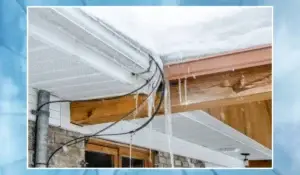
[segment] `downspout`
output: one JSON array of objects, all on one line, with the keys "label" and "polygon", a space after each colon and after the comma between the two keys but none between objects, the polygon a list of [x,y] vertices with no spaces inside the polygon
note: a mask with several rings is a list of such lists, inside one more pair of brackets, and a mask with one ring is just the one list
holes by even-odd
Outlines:
[{"label": "downspout", "polygon": [[[37,114],[36,120],[35,149],[35,164],[34,162],[35,167],[46,167],[46,164],[48,157],[47,151],[48,147],[47,140],[48,142],[48,137],[49,117],[50,116],[49,109],[49,104],[46,105],[45,104]],[[38,90],[38,100],[37,107],[41,106],[41,105],[46,103],[49,102],[50,98],[50,93],[46,91],[42,90]]]}]

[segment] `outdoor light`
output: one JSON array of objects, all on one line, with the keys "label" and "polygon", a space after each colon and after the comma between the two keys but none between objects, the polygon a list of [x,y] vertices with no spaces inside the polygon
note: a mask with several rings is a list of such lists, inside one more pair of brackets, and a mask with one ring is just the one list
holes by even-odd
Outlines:
[{"label": "outdoor light", "polygon": [[249,166],[249,161],[247,157],[247,156],[251,155],[248,153],[241,153],[241,156],[242,154],[245,158],[244,159],[244,164],[246,167]]},{"label": "outdoor light", "polygon": [[70,150],[68,148],[65,144],[63,147],[63,152],[66,153]]}]

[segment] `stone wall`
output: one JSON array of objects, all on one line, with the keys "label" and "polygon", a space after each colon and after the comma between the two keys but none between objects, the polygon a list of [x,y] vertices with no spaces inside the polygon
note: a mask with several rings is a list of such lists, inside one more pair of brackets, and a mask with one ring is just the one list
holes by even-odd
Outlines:
[{"label": "stone wall", "polygon": [[[174,167],[179,167],[190,168],[188,167],[195,168],[205,167],[205,165],[202,161],[190,158],[187,158],[182,156],[174,155]],[[155,167],[172,167],[171,162],[170,154],[165,152],[157,152],[155,156]]]},{"label": "stone wall", "polygon": [[[82,160],[83,162],[85,158],[85,153],[84,142],[79,142],[69,147],[68,148],[68,152],[66,153],[61,150],[55,154],[55,156],[51,159],[49,167],[81,167]],[[64,143],[75,138],[82,136],[80,133],[73,132],[69,131],[67,131],[58,127],[55,127],[50,125],[49,127],[48,134],[48,156],[50,156],[52,152]],[[34,144],[35,136],[35,122],[31,121],[29,121],[28,130],[28,165],[29,167],[33,167],[34,163],[34,152],[35,142]]]}]

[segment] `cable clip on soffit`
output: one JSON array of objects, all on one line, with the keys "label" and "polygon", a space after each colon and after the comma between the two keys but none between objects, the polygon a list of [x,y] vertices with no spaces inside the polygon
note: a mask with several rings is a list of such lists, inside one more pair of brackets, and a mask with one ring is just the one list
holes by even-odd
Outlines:
[{"label": "cable clip on soffit", "polygon": [[40,111],[35,110],[31,110],[31,114],[36,115],[36,116],[42,114],[50,115],[50,112],[48,111],[38,110]]}]

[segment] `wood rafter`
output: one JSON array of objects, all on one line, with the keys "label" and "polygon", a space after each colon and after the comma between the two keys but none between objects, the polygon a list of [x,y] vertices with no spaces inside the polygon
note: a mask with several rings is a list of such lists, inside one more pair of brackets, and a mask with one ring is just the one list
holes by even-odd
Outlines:
[{"label": "wood rafter", "polygon": [[[267,100],[271,98],[271,65],[257,67],[244,69],[222,73],[197,77],[196,79],[192,78],[181,80],[180,84],[176,81],[171,82],[171,99],[172,113],[211,108],[217,106],[226,106],[252,102],[257,101]],[[129,96],[118,99],[96,101],[88,102],[75,102],[71,103],[71,119],[73,123],[80,124],[90,124],[110,122],[115,121],[128,113],[136,107],[136,96]],[[127,119],[139,118],[147,116],[147,110],[146,107],[140,109],[136,116],[130,115]],[[145,100],[146,96],[141,94],[138,98],[138,103],[140,104]],[[159,114],[163,114],[163,109],[161,109]],[[188,90],[185,93],[184,89]]]},{"label": "wood rafter", "polygon": [[237,50],[220,54],[218,54],[206,57],[192,59],[192,61],[188,61],[183,63],[174,64],[165,66],[165,74],[168,79],[171,80],[191,77],[211,74],[229,71],[258,66],[272,64],[272,46],[268,44],[244,49]]},{"label": "wood rafter", "polygon": [[272,160],[252,160],[250,161],[249,162],[249,168],[272,168]]},{"label": "wood rafter", "polygon": [[[255,101],[267,100],[271,98],[272,83],[271,70],[271,65],[262,66],[249,68],[233,71],[232,71],[197,77],[196,79],[192,78],[188,78],[180,81],[176,81],[172,83],[171,89],[172,95],[171,93],[172,111],[175,112],[181,112],[200,109],[213,107],[216,106],[226,106],[236,104],[246,103],[250,102]],[[184,92],[186,88],[187,92]]]}]

